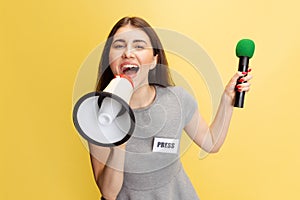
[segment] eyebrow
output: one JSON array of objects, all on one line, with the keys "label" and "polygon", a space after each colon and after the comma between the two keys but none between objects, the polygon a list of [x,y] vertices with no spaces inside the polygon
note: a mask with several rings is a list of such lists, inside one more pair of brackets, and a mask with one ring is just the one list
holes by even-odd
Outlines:
[{"label": "eyebrow", "polygon": [[137,43],[141,42],[147,44],[147,42],[143,40],[134,40],[133,43]]},{"label": "eyebrow", "polygon": [[[139,39],[135,39],[137,40],[133,40],[133,43],[137,43],[141,42],[147,44],[147,42],[143,40]],[[120,42],[126,43],[124,42],[127,42],[123,39],[118,39],[114,41],[113,42],[113,43]]]}]

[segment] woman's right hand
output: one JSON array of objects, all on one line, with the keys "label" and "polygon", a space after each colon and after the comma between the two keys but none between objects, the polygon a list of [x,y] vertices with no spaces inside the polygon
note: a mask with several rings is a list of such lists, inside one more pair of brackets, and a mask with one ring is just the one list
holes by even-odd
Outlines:
[{"label": "woman's right hand", "polygon": [[125,156],[126,143],[118,146],[112,147],[103,147],[91,144],[89,144],[90,146],[91,161],[92,163],[95,180],[98,187],[100,191],[104,198],[108,200],[112,199],[116,199],[116,198],[120,191],[123,183],[123,176]]}]

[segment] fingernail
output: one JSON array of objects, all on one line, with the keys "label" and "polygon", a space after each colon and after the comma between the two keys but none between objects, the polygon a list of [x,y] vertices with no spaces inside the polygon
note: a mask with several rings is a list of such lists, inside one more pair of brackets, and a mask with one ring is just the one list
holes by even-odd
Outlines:
[{"label": "fingernail", "polygon": [[240,83],[244,82],[244,79],[243,78],[238,80],[240,81],[238,82],[242,82]]},{"label": "fingernail", "polygon": [[247,74],[249,72],[242,72],[243,75]]},{"label": "fingernail", "polygon": [[237,85],[236,88],[239,89],[243,86],[240,85]]},{"label": "fingernail", "polygon": [[253,70],[250,68],[249,67],[248,72],[251,72]]}]

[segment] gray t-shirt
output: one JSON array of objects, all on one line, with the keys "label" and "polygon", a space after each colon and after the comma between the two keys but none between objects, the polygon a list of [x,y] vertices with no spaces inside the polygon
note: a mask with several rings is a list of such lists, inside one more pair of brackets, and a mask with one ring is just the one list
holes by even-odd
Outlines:
[{"label": "gray t-shirt", "polygon": [[120,200],[194,200],[199,199],[194,189],[181,164],[179,149],[175,153],[153,152],[154,139],[157,138],[180,140],[182,133],[184,127],[191,119],[197,108],[197,104],[193,97],[182,88],[177,86],[164,88],[156,86],[156,96],[154,102],[147,107],[134,110],[136,121],[136,126],[133,134],[127,143],[126,148],[125,164],[124,169],[124,179],[122,187],[117,199]]}]

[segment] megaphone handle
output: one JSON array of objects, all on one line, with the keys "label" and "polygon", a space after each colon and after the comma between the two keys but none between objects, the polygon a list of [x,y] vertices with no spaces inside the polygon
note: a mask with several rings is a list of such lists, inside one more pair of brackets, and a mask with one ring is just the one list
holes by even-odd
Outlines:
[{"label": "megaphone handle", "polygon": [[[106,98],[106,96],[100,95],[98,99],[98,103],[99,109],[101,106],[104,98]],[[122,105],[121,110],[119,112],[116,117],[118,117],[122,115],[126,112],[126,108]]]}]

